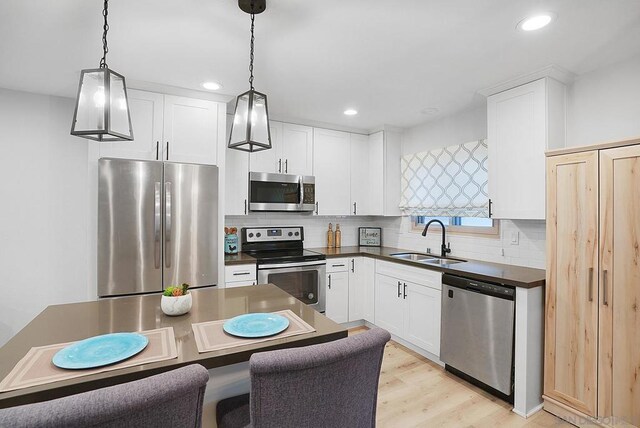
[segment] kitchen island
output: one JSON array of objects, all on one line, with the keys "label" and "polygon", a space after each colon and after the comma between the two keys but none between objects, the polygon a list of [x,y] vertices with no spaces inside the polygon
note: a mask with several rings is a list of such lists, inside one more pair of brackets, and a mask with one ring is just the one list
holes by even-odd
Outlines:
[{"label": "kitchen island", "polygon": [[[262,285],[227,289],[192,289],[193,307],[188,314],[177,317],[170,317],[163,314],[160,308],[160,295],[133,296],[70,304],[49,306],[0,349],[0,380],[6,376],[31,347],[75,341],[98,335],[116,332],[133,332],[173,326],[177,345],[178,357],[174,359],[110,371],[18,390],[0,393],[0,408],[47,400],[135,380],[194,363],[200,364],[209,369],[214,382],[226,377],[245,388],[249,380],[246,376],[247,362],[254,352],[311,345],[336,340],[347,336],[347,330],[273,285]],[[311,333],[276,339],[260,343],[199,354],[191,324],[231,318],[238,315],[254,312],[273,312],[287,309],[292,311],[317,331]],[[211,399],[217,388],[208,386],[207,395]],[[214,376],[215,370],[220,370],[221,376]]]}]

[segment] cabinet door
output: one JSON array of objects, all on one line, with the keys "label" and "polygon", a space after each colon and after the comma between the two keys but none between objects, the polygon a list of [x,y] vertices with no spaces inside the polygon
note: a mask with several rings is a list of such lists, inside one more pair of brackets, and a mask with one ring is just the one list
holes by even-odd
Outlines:
[{"label": "cabinet door", "polygon": [[250,154],[250,172],[256,172],[279,173],[284,173],[282,155],[282,142],[283,124],[280,122],[270,121],[270,131],[272,148],[268,150],[257,151]]},{"label": "cabinet door", "polygon": [[522,219],[545,219],[545,157],[544,152],[546,148],[546,81],[542,79],[489,97],[487,107],[488,116],[489,184],[489,194],[492,201],[493,218]]},{"label": "cabinet door", "polygon": [[162,141],[163,123],[163,95],[145,91],[127,90],[134,140],[129,142],[101,143],[99,147],[100,157],[109,157],[140,160],[156,160],[156,150],[159,158],[163,145]]},{"label": "cabinet door", "polygon": [[249,161],[249,153],[237,150],[226,148],[225,153],[226,157],[225,164],[225,215],[246,215],[248,211],[248,183]]},{"label": "cabinet door", "polygon": [[600,296],[598,304],[600,309],[599,334],[599,408],[598,417],[615,420],[615,426],[640,426],[640,326],[640,145],[600,151],[600,158],[600,258]]},{"label": "cabinet door", "polygon": [[219,107],[218,103],[210,101],[165,95],[164,106],[164,127],[163,136],[165,143],[164,159],[171,161],[215,165],[217,161],[218,135],[219,127],[226,125],[219,122],[218,112]]},{"label": "cabinet door", "polygon": [[348,322],[349,318],[348,312],[349,308],[349,276],[348,272],[339,272],[327,274],[326,308],[326,316],[336,322],[341,323]]},{"label": "cabinet door", "polygon": [[405,302],[404,319],[404,327],[402,337],[409,342],[439,357],[440,349],[440,327],[441,305],[441,291],[436,289],[403,281],[403,297]]},{"label": "cabinet door", "polygon": [[402,296],[402,282],[398,279],[382,275],[376,275],[375,280],[375,325],[387,330],[391,333],[398,336],[402,336],[403,331],[404,313],[404,306]]},{"label": "cabinet door", "polygon": [[317,204],[317,215],[347,215],[351,212],[350,195],[350,156],[349,148],[350,140],[350,133],[314,128],[313,167],[316,183],[316,189],[315,193]]},{"label": "cabinet door", "polygon": [[591,416],[596,416],[597,381],[598,307],[598,261],[597,257],[598,227],[598,152],[589,152],[548,158],[547,201],[547,256],[544,389],[545,395]]},{"label": "cabinet door", "polygon": [[[350,139],[350,183],[351,205],[351,215],[370,215],[370,208],[369,204],[371,195],[370,188],[369,149],[369,140],[368,136],[356,134],[351,134]],[[380,187],[376,193],[382,194],[382,187]]]},{"label": "cabinet door", "polygon": [[374,311],[375,303],[374,299],[375,283],[375,263],[374,259],[362,257],[349,258],[349,321],[366,320],[364,321],[374,322]]},{"label": "cabinet door", "polygon": [[284,123],[282,124],[282,168],[284,173],[300,175],[313,175],[313,128],[306,126]]}]

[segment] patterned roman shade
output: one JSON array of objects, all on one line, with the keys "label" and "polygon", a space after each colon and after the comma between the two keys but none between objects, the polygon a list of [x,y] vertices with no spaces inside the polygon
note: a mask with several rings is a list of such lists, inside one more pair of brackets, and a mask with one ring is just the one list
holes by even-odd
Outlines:
[{"label": "patterned roman shade", "polygon": [[408,215],[455,217],[489,217],[488,176],[488,153],[486,139],[463,144],[404,156],[401,161],[402,183],[402,191],[400,208]]}]

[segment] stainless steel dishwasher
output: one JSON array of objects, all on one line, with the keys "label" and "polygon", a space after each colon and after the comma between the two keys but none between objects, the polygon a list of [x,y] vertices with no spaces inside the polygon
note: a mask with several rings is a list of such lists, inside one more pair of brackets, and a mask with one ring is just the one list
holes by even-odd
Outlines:
[{"label": "stainless steel dishwasher", "polygon": [[471,382],[508,401],[513,402],[513,367],[515,300],[515,288],[498,284],[478,281],[448,274],[443,274],[443,282],[441,327],[441,347],[440,358],[445,364],[447,370]]}]

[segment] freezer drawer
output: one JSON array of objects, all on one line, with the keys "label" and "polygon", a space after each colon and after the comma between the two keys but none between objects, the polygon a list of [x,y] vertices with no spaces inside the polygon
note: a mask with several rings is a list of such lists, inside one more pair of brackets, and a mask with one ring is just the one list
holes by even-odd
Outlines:
[{"label": "freezer drawer", "polygon": [[440,358],[447,365],[475,379],[508,396],[512,394],[512,379],[515,306],[513,288],[444,275],[443,279],[441,333],[441,349]]}]

